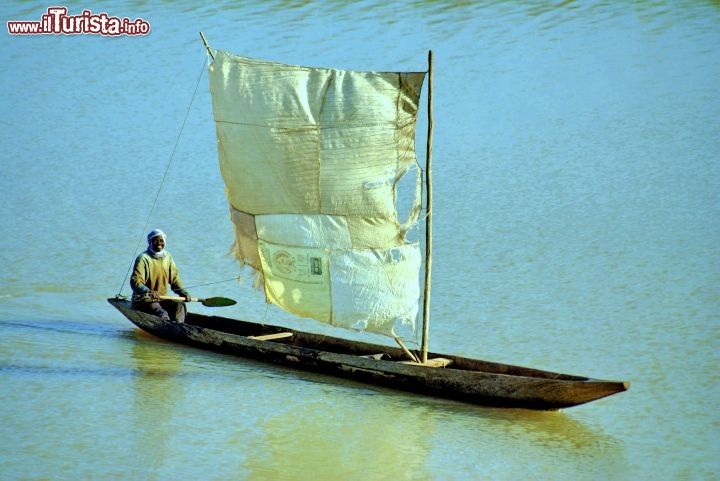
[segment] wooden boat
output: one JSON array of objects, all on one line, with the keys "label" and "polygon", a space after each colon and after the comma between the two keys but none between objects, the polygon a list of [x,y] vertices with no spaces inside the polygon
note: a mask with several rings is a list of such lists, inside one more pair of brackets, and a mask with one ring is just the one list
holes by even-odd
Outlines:
[{"label": "wooden boat", "polygon": [[406,391],[487,406],[541,410],[557,410],[579,405],[627,390],[629,383],[600,380],[511,365],[471,359],[454,355],[431,353],[426,364],[408,361],[402,348],[354,341],[275,326],[189,312],[185,323],[180,324],[132,309],[130,301],[111,297],[109,302],[138,327],[158,337],[171,341],[216,351]]},{"label": "wooden boat", "polygon": [[[379,333],[395,339],[399,347],[384,346],[221,317],[189,313],[185,323],[170,322],[132,309],[131,303],[121,295],[108,301],[141,329],[168,340],[418,393],[485,405],[546,410],[556,410],[589,402],[629,389],[626,382],[601,380],[428,352],[431,255],[431,215],[432,51],[427,72],[367,72],[294,66],[242,57],[218,50],[214,52],[204,42],[213,61],[208,68],[217,134],[219,166],[225,183],[235,237],[234,253],[240,264],[254,269],[267,301],[299,316],[311,318],[342,328]],[[415,128],[422,84],[429,77],[427,149],[424,167],[420,167],[415,155]],[[416,177],[415,193],[405,220],[398,219],[399,180],[413,170]],[[419,283],[421,264],[424,268],[422,302],[422,343],[417,356],[406,347],[402,338],[413,340],[421,296]],[[423,186],[425,194],[425,256],[420,254],[420,242],[407,235],[419,223]]]}]

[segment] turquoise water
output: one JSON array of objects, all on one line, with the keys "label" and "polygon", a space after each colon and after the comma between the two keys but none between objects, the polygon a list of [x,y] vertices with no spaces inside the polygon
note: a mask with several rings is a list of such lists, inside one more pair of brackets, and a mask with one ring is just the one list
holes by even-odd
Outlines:
[{"label": "turquoise water", "polygon": [[[150,35],[133,37],[0,35],[3,74],[0,197],[0,475],[4,479],[234,479],[243,480],[720,479],[719,417],[720,237],[720,9],[716,2],[565,2],[552,6],[544,2],[369,2],[219,2],[197,7],[194,2],[66,4],[72,15],[86,9],[150,22]],[[434,232],[431,349],[487,359],[634,382],[627,393],[559,413],[488,409],[368,387],[167,344],[137,331],[104,301],[127,288],[126,273],[147,229],[159,226],[169,233],[168,244],[195,296],[228,296],[240,302],[222,314],[319,330],[310,320],[295,321],[265,304],[248,279],[237,285],[238,268],[227,254],[233,235],[219,172],[200,29],[214,47],[280,62],[372,70],[424,70],[430,48],[435,59]],[[0,7],[3,20],[39,20],[50,4],[8,1]]]}]

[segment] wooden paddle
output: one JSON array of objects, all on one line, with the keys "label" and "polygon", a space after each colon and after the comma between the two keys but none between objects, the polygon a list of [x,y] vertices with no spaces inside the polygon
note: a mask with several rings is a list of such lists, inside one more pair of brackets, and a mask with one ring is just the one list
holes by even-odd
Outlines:
[{"label": "wooden paddle", "polygon": [[[203,306],[210,307],[221,307],[230,306],[236,304],[236,301],[232,299],[221,297],[212,297],[203,299],[197,298],[191,298],[190,301],[193,302],[201,302]],[[185,297],[173,296],[159,296],[158,298],[161,300],[166,300],[185,301]]]}]

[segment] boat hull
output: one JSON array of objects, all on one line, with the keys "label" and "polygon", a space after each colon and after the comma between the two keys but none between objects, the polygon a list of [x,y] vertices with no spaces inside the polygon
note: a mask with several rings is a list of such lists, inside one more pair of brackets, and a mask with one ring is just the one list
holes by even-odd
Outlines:
[{"label": "boat hull", "polygon": [[185,324],[165,321],[153,315],[134,310],[129,300],[112,298],[108,302],[138,327],[149,333],[166,340],[310,371],[421,394],[446,398],[479,405],[540,410],[556,410],[579,405],[627,390],[630,383],[619,381],[607,381],[467,358],[453,355],[430,353],[429,359],[440,359],[445,367],[431,367],[410,362],[402,349],[388,346],[354,341],[288,329],[283,327],[188,312]]}]

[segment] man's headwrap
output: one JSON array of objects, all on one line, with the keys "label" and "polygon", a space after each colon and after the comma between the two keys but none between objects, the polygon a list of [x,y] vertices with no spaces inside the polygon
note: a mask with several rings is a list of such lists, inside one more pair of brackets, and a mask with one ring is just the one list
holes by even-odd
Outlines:
[{"label": "man's headwrap", "polygon": [[166,239],[166,235],[162,230],[158,229],[153,229],[147,236],[147,242],[150,243],[153,238],[160,236],[165,240]]},{"label": "man's headwrap", "polygon": [[163,249],[159,251],[154,251],[152,244],[152,239],[159,236],[166,240],[166,235],[162,230],[158,229],[153,229],[147,236],[148,250],[152,256],[157,259],[162,258],[166,256],[166,252],[163,247]]}]

